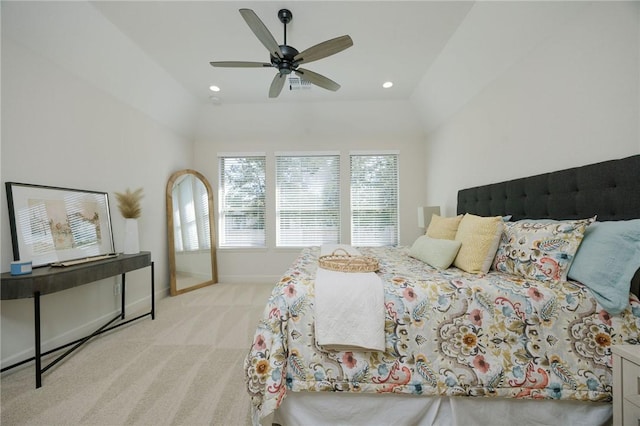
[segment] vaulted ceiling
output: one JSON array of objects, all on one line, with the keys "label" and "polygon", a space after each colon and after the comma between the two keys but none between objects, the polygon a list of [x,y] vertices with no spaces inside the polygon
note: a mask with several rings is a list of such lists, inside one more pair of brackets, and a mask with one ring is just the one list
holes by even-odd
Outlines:
[{"label": "vaulted ceiling", "polygon": [[[269,62],[269,53],[256,37],[239,13],[239,8],[252,8],[279,44],[283,44],[284,26],[277,17],[278,10],[288,8],[294,16],[286,28],[287,44],[301,51],[328,39],[347,34],[353,39],[354,45],[345,51],[302,66],[338,82],[342,87],[335,93],[318,87],[289,93],[287,85],[277,101],[407,99],[421,79],[465,18],[473,3],[461,1],[259,1],[153,1],[127,2],[110,1],[92,3],[100,12],[195,96],[205,100],[215,96],[214,101],[225,103],[274,101],[268,99],[268,89],[276,72],[276,68],[212,68],[209,61],[246,61]],[[393,80],[394,88],[383,90],[382,83]],[[222,91],[213,94],[208,89],[210,85],[218,85]]]},{"label": "vaulted ceiling", "polygon": [[[590,2],[568,1],[547,2],[541,1],[307,1],[129,1],[4,1],[0,3],[2,14],[2,38],[15,41],[157,119],[188,133],[202,105],[287,104],[291,107],[303,102],[374,102],[390,100],[411,100],[426,131],[433,129],[457,111],[529,52],[589,7]],[[284,28],[277,15],[280,9],[288,8],[294,17],[287,27],[287,44],[301,51],[326,40],[347,34],[353,39],[353,47],[302,66],[331,79],[343,86],[335,93],[315,86],[302,90],[284,90],[276,100],[268,97],[269,86],[276,72],[276,68],[213,68],[209,61],[246,61],[269,62],[269,54],[239,13],[240,8],[252,9],[279,43],[283,43]],[[387,90],[381,86],[391,80],[395,85]],[[208,89],[211,84],[221,88],[216,94]]]}]

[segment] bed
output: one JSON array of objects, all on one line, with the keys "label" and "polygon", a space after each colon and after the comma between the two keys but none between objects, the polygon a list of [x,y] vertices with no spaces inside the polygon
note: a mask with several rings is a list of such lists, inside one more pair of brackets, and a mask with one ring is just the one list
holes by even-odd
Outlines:
[{"label": "bed", "polygon": [[[612,345],[640,343],[640,219],[640,154],[631,157],[462,190],[458,194],[457,217],[434,217],[428,231],[410,247],[339,247],[378,260],[379,270],[367,279],[379,279],[383,298],[378,310],[367,292],[334,296],[335,312],[326,309],[326,281],[348,279],[349,273],[327,277],[317,259],[337,247],[306,247],[272,290],[245,361],[246,386],[251,398],[254,424],[425,424],[537,424],[606,424],[611,422]],[[342,329],[339,316],[349,317],[346,326],[372,314],[371,324],[378,323],[382,314],[382,343],[326,340],[325,333]],[[341,282],[339,289],[352,288],[347,282]],[[328,323],[323,316],[338,316]]]}]

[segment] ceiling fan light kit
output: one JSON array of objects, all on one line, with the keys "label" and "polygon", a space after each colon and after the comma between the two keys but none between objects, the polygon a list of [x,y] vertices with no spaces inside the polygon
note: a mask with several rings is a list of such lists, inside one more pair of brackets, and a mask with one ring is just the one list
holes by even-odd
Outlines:
[{"label": "ceiling fan light kit", "polygon": [[345,35],[321,42],[301,52],[287,44],[286,26],[293,18],[292,12],[285,8],[278,11],[278,17],[284,26],[284,43],[280,46],[271,33],[252,9],[239,9],[240,13],[251,30],[270,53],[270,62],[226,61],[214,61],[209,63],[215,67],[250,68],[257,68],[272,67],[278,70],[269,88],[269,98],[277,98],[282,90],[289,74],[293,73],[303,80],[327,90],[336,91],[340,88],[339,84],[324,76],[303,68],[299,68],[300,64],[318,60],[340,52],[352,46],[353,42],[349,35]]}]

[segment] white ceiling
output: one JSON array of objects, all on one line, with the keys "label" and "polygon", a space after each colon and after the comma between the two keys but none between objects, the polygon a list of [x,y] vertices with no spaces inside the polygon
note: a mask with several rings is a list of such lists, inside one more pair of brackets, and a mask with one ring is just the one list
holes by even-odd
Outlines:
[{"label": "white ceiling", "polygon": [[[316,101],[320,100],[353,101],[408,99],[436,58],[464,20],[474,3],[462,1],[144,1],[107,1],[92,3],[103,15],[187,90],[202,101],[220,103]],[[276,72],[275,68],[212,68],[209,61],[233,60],[269,62],[269,53],[252,32],[238,12],[240,8],[253,9],[279,43],[283,44],[283,25],[277,18],[278,9],[286,8],[292,11],[293,19],[287,27],[287,43],[300,51],[326,40],[348,33],[354,41],[353,47],[332,56],[303,66],[341,84],[341,90],[333,92],[314,86],[309,90],[290,91],[285,89],[278,99],[268,99],[269,86]],[[395,82],[392,89],[382,89],[382,83],[388,80]],[[208,90],[209,85],[218,85],[222,90],[215,94]]]},{"label": "white ceiling", "polygon": [[[204,105],[212,103],[240,107],[280,104],[283,112],[300,103],[354,102],[354,109],[361,108],[363,103],[392,100],[399,104],[408,99],[425,132],[432,131],[548,39],[564,29],[595,3],[576,1],[308,1],[164,1],[1,1],[0,6],[2,22],[3,68],[11,63],[3,60],[6,47],[16,44],[44,60],[33,69],[43,73],[54,64],[184,134],[191,134]],[[252,8],[281,43],[284,30],[276,15],[280,8],[290,8],[294,19],[287,27],[287,42],[300,51],[326,40],[345,34],[352,36],[355,45],[337,54],[303,66],[343,85],[337,93],[313,86],[310,90],[289,91],[285,88],[278,99],[268,99],[268,90],[276,70],[272,68],[213,68],[209,61],[230,60],[266,62],[270,56],[238,12],[239,8]],[[393,89],[382,89],[382,83],[388,80],[395,82]],[[207,89],[213,83],[223,90],[215,94]]]}]

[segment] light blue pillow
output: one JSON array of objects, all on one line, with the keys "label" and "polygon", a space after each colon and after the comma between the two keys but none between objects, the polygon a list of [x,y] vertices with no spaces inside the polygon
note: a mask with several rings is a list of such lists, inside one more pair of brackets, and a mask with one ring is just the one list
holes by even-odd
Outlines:
[{"label": "light blue pillow", "polygon": [[586,230],[585,235],[568,273],[568,278],[581,283],[588,287],[605,310],[610,314],[618,314],[628,306],[629,301],[630,283],[635,273],[640,267],[640,219],[621,221],[593,222]]},{"label": "light blue pillow", "polygon": [[416,240],[410,250],[409,255],[439,269],[447,269],[453,262],[461,246],[461,242],[456,240],[440,239],[431,238],[423,234]]}]

